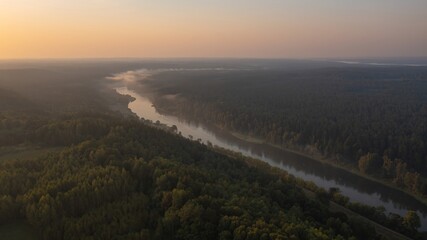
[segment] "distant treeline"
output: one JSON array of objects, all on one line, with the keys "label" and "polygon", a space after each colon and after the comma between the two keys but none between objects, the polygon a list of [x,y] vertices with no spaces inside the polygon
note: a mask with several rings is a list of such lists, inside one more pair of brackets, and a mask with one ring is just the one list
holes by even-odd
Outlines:
[{"label": "distant treeline", "polygon": [[[154,103],[161,109],[204,122],[208,122],[229,130],[264,139],[270,143],[285,147],[312,147],[320,154],[346,164],[350,163],[364,173],[388,180],[396,185],[418,194],[427,194],[427,186],[423,179],[427,173],[427,68],[417,67],[343,67],[293,71],[264,70],[220,72],[216,71],[199,71],[165,72],[157,75],[146,84],[159,93]],[[166,94],[178,94],[178,100],[172,102],[160,96]]]}]

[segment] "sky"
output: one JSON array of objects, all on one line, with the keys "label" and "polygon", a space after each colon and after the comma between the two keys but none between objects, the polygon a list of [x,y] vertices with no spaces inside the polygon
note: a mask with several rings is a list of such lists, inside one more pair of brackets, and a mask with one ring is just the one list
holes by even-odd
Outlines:
[{"label": "sky", "polygon": [[427,57],[427,0],[234,0],[60,0],[0,0],[0,59],[25,58],[106,58],[125,57],[146,58],[191,57],[284,58],[350,58],[373,57]]}]

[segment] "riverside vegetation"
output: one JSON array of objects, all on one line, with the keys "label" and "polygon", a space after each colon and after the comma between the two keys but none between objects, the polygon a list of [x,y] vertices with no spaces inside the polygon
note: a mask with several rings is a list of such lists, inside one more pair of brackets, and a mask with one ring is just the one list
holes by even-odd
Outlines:
[{"label": "riverside vegetation", "polygon": [[[329,160],[329,162],[357,170],[362,174],[371,176],[426,199],[427,193],[427,121],[427,67],[328,67],[306,70],[292,70],[200,71],[164,71],[153,76],[143,83],[157,93],[153,100],[157,107],[165,111],[191,119],[209,123],[239,134],[258,139],[281,147],[293,149]],[[166,96],[175,95],[173,104]]]}]

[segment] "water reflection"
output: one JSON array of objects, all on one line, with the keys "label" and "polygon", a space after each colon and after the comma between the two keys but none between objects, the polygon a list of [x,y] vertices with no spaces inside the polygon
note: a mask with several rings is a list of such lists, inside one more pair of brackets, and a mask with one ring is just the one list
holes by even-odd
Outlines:
[{"label": "water reflection", "polygon": [[156,111],[149,99],[126,87],[123,87],[115,89],[121,94],[130,95],[136,99],[129,104],[129,108],[140,117],[153,121],[158,121],[169,126],[176,125],[183,136],[187,136],[191,135],[193,139],[200,139],[205,143],[209,142],[214,145],[238,152],[240,152],[244,155],[263,160],[271,165],[282,169],[297,177],[313,182],[317,185],[324,188],[337,187],[341,190],[342,194],[349,197],[351,201],[363,203],[374,206],[381,206],[385,207],[386,211],[404,215],[408,209],[417,210],[421,218],[422,226],[420,230],[424,231],[427,230],[427,207],[416,199],[406,194],[373,181],[355,175],[343,170],[311,159],[291,152],[276,148],[267,144],[254,143],[245,141],[237,138],[226,131],[202,124],[184,120],[173,116],[162,114]]}]

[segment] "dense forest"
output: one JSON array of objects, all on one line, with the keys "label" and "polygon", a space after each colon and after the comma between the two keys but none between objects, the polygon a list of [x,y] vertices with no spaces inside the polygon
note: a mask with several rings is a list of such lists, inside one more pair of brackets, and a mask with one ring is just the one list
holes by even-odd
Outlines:
[{"label": "dense forest", "polygon": [[[24,218],[39,231],[43,239],[252,239],[342,239],[354,236],[367,239],[376,237],[373,228],[355,219],[349,219],[345,216],[328,212],[327,206],[318,201],[307,198],[291,177],[285,174],[274,175],[239,161],[211,151],[202,145],[141,124],[138,120],[126,120],[108,115],[80,114],[46,122],[40,120],[41,126],[22,135],[25,144],[34,143],[44,146],[69,146],[60,151],[28,160],[9,160],[1,163],[0,180],[1,184],[0,219],[2,224],[15,219]],[[27,128],[21,125],[17,129]]]},{"label": "dense forest", "polygon": [[[329,200],[333,200],[373,220],[413,238],[419,238],[417,231],[420,221],[416,213],[411,211],[404,217],[391,214],[387,216],[379,209],[351,203],[335,189],[327,191],[318,188],[311,183],[306,183],[264,163],[221,150],[215,149],[148,125],[131,114],[123,115],[129,99],[110,90],[100,79],[110,68],[82,71],[69,79],[67,72],[54,72],[34,70],[10,71],[0,70],[0,196],[0,225],[21,221],[28,222],[39,234],[41,239],[309,239],[383,239],[371,224],[359,217],[330,211]],[[45,153],[21,157],[12,153],[43,148]],[[314,197],[306,194],[307,188],[316,193]],[[41,81],[30,82],[31,77]],[[16,77],[24,72],[26,76]]]},{"label": "dense forest", "polygon": [[[427,195],[427,186],[424,179],[427,173],[427,67],[394,67],[378,66],[376,67],[331,67],[306,70],[281,70],[277,69],[259,70],[209,71],[165,71],[152,76],[150,81],[145,81],[146,85],[159,94],[153,100],[159,109],[253,137],[259,138],[282,147],[312,152],[344,165],[356,167],[362,174],[370,174],[417,194]],[[166,96],[174,95],[174,102],[170,101]]]}]

